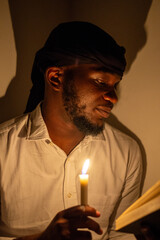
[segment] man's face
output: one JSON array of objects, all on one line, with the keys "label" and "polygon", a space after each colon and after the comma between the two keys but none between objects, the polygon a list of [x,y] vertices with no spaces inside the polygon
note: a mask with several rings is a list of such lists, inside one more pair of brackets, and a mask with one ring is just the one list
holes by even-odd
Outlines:
[{"label": "man's face", "polygon": [[117,86],[121,79],[121,77],[116,74],[111,73],[107,72],[104,68],[97,65],[85,64],[66,68],[64,72],[63,91],[63,101],[65,109],[70,119],[78,129],[86,135],[90,134],[92,135],[96,135],[102,131],[104,127],[104,122],[108,117],[114,105],[117,101],[117,96],[115,91]]}]

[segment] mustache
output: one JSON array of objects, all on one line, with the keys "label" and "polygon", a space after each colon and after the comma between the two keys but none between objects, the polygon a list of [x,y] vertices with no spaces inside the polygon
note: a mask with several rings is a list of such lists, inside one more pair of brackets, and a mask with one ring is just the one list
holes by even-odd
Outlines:
[{"label": "mustache", "polygon": [[104,106],[104,107],[112,109],[114,105],[113,103],[108,100],[107,100],[105,104],[100,105],[100,106]]}]

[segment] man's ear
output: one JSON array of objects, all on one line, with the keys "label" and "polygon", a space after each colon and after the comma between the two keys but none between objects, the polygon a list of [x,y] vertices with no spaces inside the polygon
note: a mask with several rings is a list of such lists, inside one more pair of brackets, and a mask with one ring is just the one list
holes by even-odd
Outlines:
[{"label": "man's ear", "polygon": [[46,70],[45,74],[45,78],[47,82],[50,86],[52,88],[56,91],[59,91],[61,87],[62,83],[62,80],[63,72],[62,68],[54,67],[50,67]]}]

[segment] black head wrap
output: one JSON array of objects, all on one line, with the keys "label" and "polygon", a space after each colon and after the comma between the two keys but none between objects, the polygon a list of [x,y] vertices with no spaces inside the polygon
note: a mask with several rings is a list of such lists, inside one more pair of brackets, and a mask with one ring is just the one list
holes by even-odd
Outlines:
[{"label": "black head wrap", "polygon": [[63,23],[59,25],[52,31],[43,48],[39,50],[36,54],[32,70],[32,74],[31,76],[33,84],[30,95],[27,105],[26,112],[30,111],[43,99],[44,95],[44,73],[47,68],[51,66],[55,66],[59,67],[64,66],[78,64],[99,64],[105,67],[109,71],[116,73],[122,76],[126,65],[126,61],[124,56],[125,52],[125,49],[117,44],[115,40],[108,34],[98,27],[90,23],[84,22],[77,22],[73,22]]}]

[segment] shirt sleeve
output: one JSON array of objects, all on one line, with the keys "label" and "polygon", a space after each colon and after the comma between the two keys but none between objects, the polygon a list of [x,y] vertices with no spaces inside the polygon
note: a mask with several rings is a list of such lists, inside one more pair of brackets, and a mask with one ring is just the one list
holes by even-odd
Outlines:
[{"label": "shirt sleeve", "polygon": [[115,228],[115,220],[134,202],[135,202],[140,195],[142,179],[142,159],[141,152],[137,143],[133,141],[133,143],[129,151],[127,168],[126,172],[126,176],[122,192],[121,197],[118,202],[110,219],[109,228],[109,239],[113,239],[117,240],[128,239],[133,240],[131,239],[136,239],[133,234],[128,235],[128,234],[120,232],[114,230]]}]

